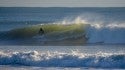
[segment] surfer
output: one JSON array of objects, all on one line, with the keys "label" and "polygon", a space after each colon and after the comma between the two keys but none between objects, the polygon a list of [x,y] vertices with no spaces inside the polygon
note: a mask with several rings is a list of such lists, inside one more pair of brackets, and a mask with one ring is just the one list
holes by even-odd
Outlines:
[{"label": "surfer", "polygon": [[44,30],[41,28],[40,27],[39,34],[42,35],[44,34]]}]

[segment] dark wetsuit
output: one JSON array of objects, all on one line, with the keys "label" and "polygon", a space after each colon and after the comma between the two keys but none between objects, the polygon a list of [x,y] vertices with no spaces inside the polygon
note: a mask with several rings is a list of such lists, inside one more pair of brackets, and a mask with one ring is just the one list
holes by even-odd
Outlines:
[{"label": "dark wetsuit", "polygon": [[39,34],[42,35],[44,34],[44,30],[41,28],[40,27]]}]

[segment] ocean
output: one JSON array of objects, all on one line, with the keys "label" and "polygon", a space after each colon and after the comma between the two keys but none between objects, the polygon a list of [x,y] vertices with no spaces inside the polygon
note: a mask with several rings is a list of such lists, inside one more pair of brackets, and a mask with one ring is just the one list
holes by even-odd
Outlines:
[{"label": "ocean", "polygon": [[89,70],[93,69],[97,70],[97,69],[101,70],[106,69],[112,70],[117,69],[125,69],[125,8],[123,7],[0,7],[0,70]]}]

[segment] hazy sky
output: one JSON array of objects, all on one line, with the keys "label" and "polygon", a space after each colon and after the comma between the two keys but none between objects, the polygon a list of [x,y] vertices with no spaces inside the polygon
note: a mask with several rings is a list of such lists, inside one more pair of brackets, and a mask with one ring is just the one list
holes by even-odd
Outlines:
[{"label": "hazy sky", "polygon": [[3,7],[16,7],[14,6],[18,7],[16,6],[21,7],[125,7],[125,0],[0,0],[0,6]]}]

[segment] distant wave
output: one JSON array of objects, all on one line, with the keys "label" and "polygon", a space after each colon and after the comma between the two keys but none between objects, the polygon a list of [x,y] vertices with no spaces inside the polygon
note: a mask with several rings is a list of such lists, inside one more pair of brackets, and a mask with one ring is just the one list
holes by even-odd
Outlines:
[{"label": "distant wave", "polygon": [[0,65],[13,65],[28,66],[32,66],[49,67],[81,67],[98,68],[125,68],[125,54],[121,53],[100,53],[102,52],[95,54],[87,54],[76,51],[72,51],[71,53],[55,52],[52,52],[54,53],[47,51],[49,52],[43,52],[45,53],[36,51],[22,52],[18,52],[0,51]]}]

